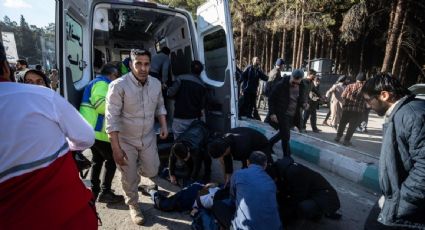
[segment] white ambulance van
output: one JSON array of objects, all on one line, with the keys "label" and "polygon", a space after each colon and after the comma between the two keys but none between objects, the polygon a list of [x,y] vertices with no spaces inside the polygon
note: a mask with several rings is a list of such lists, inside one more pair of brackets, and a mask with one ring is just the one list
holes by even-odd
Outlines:
[{"label": "white ambulance van", "polygon": [[129,55],[131,49],[136,48],[148,49],[153,55],[164,46],[170,47],[171,53],[172,74],[176,76],[183,74],[190,73],[190,62],[196,59],[204,63],[205,69],[202,74],[202,79],[209,88],[210,99],[206,113],[206,121],[212,132],[224,132],[238,125],[237,106],[237,87],[234,76],[235,72],[235,60],[231,20],[228,0],[210,0],[197,9],[197,25],[188,11],[148,2],[133,0],[56,0],[56,44],[60,77],[60,93],[78,109],[84,88],[95,77],[94,68],[98,62],[102,64],[113,61],[121,61]]}]

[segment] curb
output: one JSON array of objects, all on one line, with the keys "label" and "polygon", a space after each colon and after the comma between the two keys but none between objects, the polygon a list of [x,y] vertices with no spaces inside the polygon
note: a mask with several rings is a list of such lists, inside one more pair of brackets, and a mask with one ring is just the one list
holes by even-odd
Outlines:
[{"label": "curb", "polygon": [[[378,177],[378,159],[370,158],[365,152],[360,160],[354,157],[359,155],[359,151],[348,148],[315,138],[307,135],[297,133],[291,131],[291,136],[290,145],[292,154],[309,162],[345,178],[375,192],[380,192]],[[262,122],[255,120],[245,119],[247,120],[240,120],[239,126],[252,128],[257,130],[264,134],[269,139],[277,132],[268,125]],[[282,153],[280,144],[276,144],[273,148],[279,150],[274,152]],[[344,155],[339,151],[344,150]]]}]

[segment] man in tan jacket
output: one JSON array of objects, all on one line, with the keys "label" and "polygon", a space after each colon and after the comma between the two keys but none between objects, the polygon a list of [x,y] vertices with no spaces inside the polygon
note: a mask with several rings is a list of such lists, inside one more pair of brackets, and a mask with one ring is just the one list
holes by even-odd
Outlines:
[{"label": "man in tan jacket", "polygon": [[145,50],[132,50],[130,55],[131,59],[130,65],[131,71],[122,77],[110,83],[109,89],[106,101],[106,132],[108,133],[112,147],[114,159],[122,175],[121,180],[123,189],[125,193],[126,203],[129,206],[131,218],[135,224],[142,225],[145,220],[138,203],[138,185],[140,181],[140,176],[151,178],[157,175],[160,162],[158,156],[155,131],[153,131],[155,116],[157,116],[161,126],[160,133],[160,138],[165,139],[168,135],[166,120],[166,112],[161,91],[161,82],[149,75],[151,56],[149,52]]}]

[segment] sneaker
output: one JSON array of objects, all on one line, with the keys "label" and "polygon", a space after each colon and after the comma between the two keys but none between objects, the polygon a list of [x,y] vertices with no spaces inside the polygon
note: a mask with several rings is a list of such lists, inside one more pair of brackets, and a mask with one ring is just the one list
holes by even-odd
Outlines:
[{"label": "sneaker", "polygon": [[138,190],[142,192],[143,195],[148,195],[148,196],[150,195],[150,191],[153,190],[158,190],[158,186],[155,184],[151,185],[140,185],[138,186]]},{"label": "sneaker", "polygon": [[145,219],[139,207],[138,206],[130,205],[129,204],[129,209],[131,218],[133,222],[134,223],[138,225],[143,225],[145,221]]},{"label": "sneaker", "polygon": [[344,140],[343,145],[346,146],[352,146],[352,143],[349,141]]},{"label": "sneaker", "polygon": [[112,192],[113,191],[108,191],[106,192],[101,192],[98,197],[98,202],[103,203],[117,203],[122,202],[124,201],[124,197],[121,195],[117,195]]}]

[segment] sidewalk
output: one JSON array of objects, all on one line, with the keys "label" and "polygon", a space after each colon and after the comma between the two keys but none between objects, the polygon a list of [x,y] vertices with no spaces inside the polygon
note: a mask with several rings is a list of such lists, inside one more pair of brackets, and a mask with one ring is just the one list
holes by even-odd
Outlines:
[{"label": "sidewalk", "polygon": [[[382,131],[381,129],[382,119],[372,112],[369,117],[368,133],[355,133],[352,139],[353,146],[347,147],[335,142],[336,130],[331,127],[321,125],[327,113],[327,109],[323,107],[318,113],[318,127],[323,131],[319,133],[315,133],[311,131],[311,126],[307,122],[307,133],[300,133],[293,131],[291,133],[291,146],[292,154],[328,170],[376,192],[380,192],[378,178],[378,163],[382,137]],[[267,124],[256,120],[245,119],[240,121],[240,126],[255,128],[263,133],[270,138],[277,132]],[[282,154],[280,141],[274,147],[275,151],[278,155],[280,158]],[[265,111],[260,111],[261,118],[265,117]]]}]

